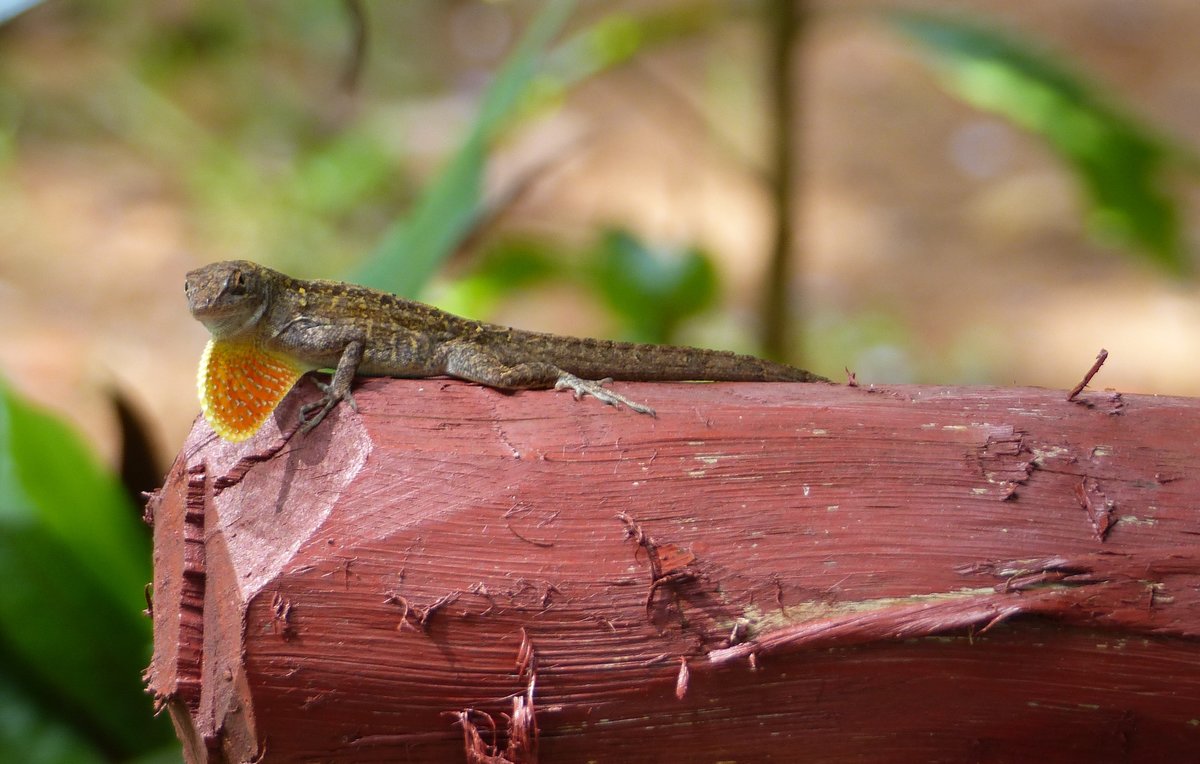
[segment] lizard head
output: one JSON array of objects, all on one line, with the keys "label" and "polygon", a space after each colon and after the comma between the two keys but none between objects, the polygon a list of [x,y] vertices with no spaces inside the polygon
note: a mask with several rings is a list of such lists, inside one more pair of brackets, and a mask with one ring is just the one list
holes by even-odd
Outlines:
[{"label": "lizard head", "polygon": [[187,273],[185,288],[190,311],[212,334],[202,357],[198,377],[201,406],[207,421],[221,437],[234,442],[246,439],[259,429],[294,383],[306,370],[286,357],[269,352],[261,346],[259,334],[278,284],[282,281],[286,290],[287,276],[248,261],[228,261],[211,264]]},{"label": "lizard head", "polygon": [[185,290],[190,310],[194,318],[204,324],[215,339],[226,339],[252,333],[270,304],[272,277],[278,275],[273,271],[250,261],[224,261],[207,265],[189,272],[186,277]]}]

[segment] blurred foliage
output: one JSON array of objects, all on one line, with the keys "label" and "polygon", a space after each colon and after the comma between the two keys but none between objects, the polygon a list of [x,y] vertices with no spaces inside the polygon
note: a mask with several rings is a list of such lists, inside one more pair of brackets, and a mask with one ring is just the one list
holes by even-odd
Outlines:
[{"label": "blurred foliage", "polygon": [[626,322],[628,339],[644,342],[661,343],[672,341],[681,322],[713,305],[717,292],[717,275],[710,256],[693,246],[671,251],[651,248],[629,231],[611,230],[603,235],[599,246],[593,253],[590,273],[606,304]]},{"label": "blurred foliage", "polygon": [[6,761],[34,764],[60,764],[64,762],[77,762],[81,764],[100,764],[106,760],[97,747],[86,739],[78,728],[37,701],[36,697],[14,683],[0,671],[0,756]]},{"label": "blurred foliage", "polygon": [[926,13],[893,13],[891,21],[930,54],[947,88],[972,106],[1001,115],[1046,140],[1077,174],[1093,204],[1088,223],[1094,234],[1135,248],[1178,275],[1189,270],[1189,259],[1182,245],[1178,201],[1162,187],[1163,172],[1171,165],[1195,170],[1197,160],[1122,112],[1101,96],[1097,87],[1048,56],[1038,52],[1030,42],[984,28],[979,22]]},{"label": "blurred foliage", "polygon": [[591,77],[631,61],[637,56],[658,46],[710,30],[721,20],[728,18],[725,7],[708,2],[695,2],[644,10],[636,14],[620,11],[609,14],[572,35],[548,54],[539,85],[547,93],[560,93]]},{"label": "blurred foliage", "polygon": [[595,294],[599,302],[607,306],[619,322],[622,339],[655,343],[677,342],[680,324],[712,307],[717,297],[718,279],[711,255],[694,246],[675,249],[654,248],[627,229],[612,228],[602,232],[594,244],[574,254],[534,238],[505,238],[487,246],[470,272],[456,280],[438,295],[438,302],[450,311],[469,316],[487,316],[508,294],[549,282],[568,281]]},{"label": "blurred foliage", "polygon": [[61,757],[43,760],[88,760],[132,757],[157,748],[172,738],[167,719],[151,719],[151,700],[145,695],[139,678],[148,658],[151,624],[143,613],[142,589],[151,576],[149,537],[115,477],[103,469],[86,445],[59,420],[32,407],[0,384],[0,582],[0,703],[0,761],[29,761],[61,752]]},{"label": "blurred foliage", "polygon": [[415,296],[446,258],[456,250],[472,229],[481,211],[483,174],[488,148],[500,130],[505,127],[526,95],[549,41],[562,27],[574,7],[574,0],[551,0],[541,10],[484,95],[479,111],[465,142],[446,167],[426,189],[409,215],[386,232],[378,249],[350,276],[355,281],[406,296]]},{"label": "blurred foliage", "polygon": [[[411,179],[412,148],[396,137],[410,115],[396,109],[374,109],[360,115],[334,74],[345,62],[347,39],[345,15],[341,3],[217,2],[146,5],[129,0],[109,0],[93,4],[47,4],[0,27],[9,55],[0,59],[6,89],[0,91],[0,160],[8,142],[15,141],[26,151],[69,143],[109,153],[124,148],[161,172],[166,192],[188,211],[203,248],[274,263],[303,275],[326,275],[358,260],[396,211],[410,205],[417,184]],[[423,67],[380,56],[375,68],[388,78],[378,89],[384,102],[440,85],[435,61]],[[421,10],[417,2],[377,9],[390,26],[389,43],[406,44],[421,37],[420,25],[410,22]],[[26,62],[50,59],[56,66],[31,66]]]},{"label": "blurred foliage", "polygon": [[522,290],[550,282],[570,278],[572,260],[563,256],[561,248],[541,239],[532,237],[504,237],[485,244],[470,270],[437,291],[437,302],[445,309],[467,317],[483,317],[494,313],[498,305],[506,298]]},{"label": "blurred foliage", "polygon": [[534,114],[589,77],[625,63],[647,49],[708,28],[718,16],[708,4],[702,3],[635,16],[624,12],[611,13],[581,30],[553,49],[550,44],[574,10],[575,0],[554,0],[543,6],[486,91],[480,109],[463,144],[412,206],[411,211],[384,234],[382,243],[349,276],[350,280],[410,297],[417,296],[442,263],[458,251],[490,212],[484,206],[483,179],[489,152],[498,140],[516,121]]}]

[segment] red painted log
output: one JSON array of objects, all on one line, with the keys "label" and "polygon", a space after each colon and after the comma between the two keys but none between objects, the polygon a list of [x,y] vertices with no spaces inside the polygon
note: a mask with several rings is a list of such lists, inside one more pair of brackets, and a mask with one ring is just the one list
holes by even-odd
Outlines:
[{"label": "red painted log", "polygon": [[504,393],[447,380],[370,380],[357,389],[358,414],[343,406],[315,431],[282,444],[280,429],[316,391],[303,384],[264,431],[242,445],[224,444],[200,421],[151,507],[155,528],[155,650],[147,681],[173,718],[190,761],[749,761],[1179,761],[1200,752],[1200,400],[1090,392],[1068,403],[1063,392],[1028,389],[902,387],[882,389],[783,384],[623,384],[620,391],[657,407],[656,419],[549,392]]}]

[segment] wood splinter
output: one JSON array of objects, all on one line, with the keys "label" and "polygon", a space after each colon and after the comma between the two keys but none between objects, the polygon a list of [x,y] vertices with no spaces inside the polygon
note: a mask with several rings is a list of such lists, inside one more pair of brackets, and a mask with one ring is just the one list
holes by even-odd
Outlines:
[{"label": "wood splinter", "polygon": [[1102,348],[1099,352],[1093,364],[1080,382],[1071,390],[1066,399],[1069,402],[1074,400],[1083,390],[1089,383],[1105,362],[1108,356],[1108,351]]}]

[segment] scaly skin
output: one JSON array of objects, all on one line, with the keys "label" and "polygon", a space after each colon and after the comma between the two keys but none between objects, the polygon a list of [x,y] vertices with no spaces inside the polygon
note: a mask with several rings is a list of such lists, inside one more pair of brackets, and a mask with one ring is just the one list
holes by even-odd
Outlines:
[{"label": "scaly skin", "polygon": [[202,408],[213,429],[229,441],[244,440],[257,430],[300,376],[311,370],[335,368],[331,384],[322,386],[323,399],[301,410],[303,429],[312,429],[342,399],[355,406],[349,389],[354,375],[419,378],[447,375],[506,390],[557,388],[654,415],[651,408],[631,401],[602,385],[611,380],[648,381],[678,380],[815,382],[828,380],[801,369],[731,352],[570,337],[515,329],[461,318],[427,305],[368,288],[339,282],[298,280],[247,260],[213,263],[188,273],[185,287],[191,314],[208,328],[212,336],[201,363],[199,379]]}]

